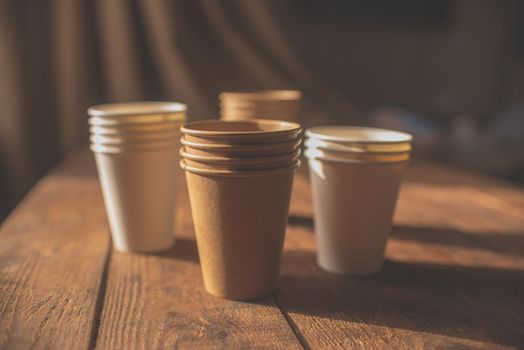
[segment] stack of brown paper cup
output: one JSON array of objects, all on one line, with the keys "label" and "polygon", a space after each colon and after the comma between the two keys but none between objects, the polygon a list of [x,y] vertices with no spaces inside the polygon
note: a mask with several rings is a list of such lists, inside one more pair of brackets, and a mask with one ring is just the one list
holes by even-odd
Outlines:
[{"label": "stack of brown paper cup", "polygon": [[292,90],[261,90],[263,91],[241,92],[224,92],[219,95],[221,115],[221,119],[226,120],[241,120],[257,118],[261,118],[276,119],[290,121],[298,121],[298,117],[300,112],[300,102],[302,95],[300,91]]},{"label": "stack of brown paper cup", "polygon": [[169,249],[174,243],[175,183],[175,174],[177,170],[180,128],[186,117],[186,106],[180,103],[162,102],[133,102],[98,105],[88,109],[90,130],[90,147],[95,156],[113,242],[117,250],[127,252],[154,252]]},{"label": "stack of brown paper cup", "polygon": [[229,299],[248,300],[271,294],[277,286],[280,262],[287,219],[294,173],[299,164],[301,128],[299,124],[282,121],[253,119],[248,121],[206,121],[187,124],[182,127],[181,167],[185,170],[205,289],[211,294]]},{"label": "stack of brown paper cup", "polygon": [[406,133],[382,129],[344,126],[313,127],[306,131],[305,154],[309,164],[315,217],[315,230],[317,245],[317,261],[320,267],[333,273],[360,275],[371,274],[379,271],[383,264],[384,249],[391,229],[392,220],[403,171],[410,157],[412,136]]}]

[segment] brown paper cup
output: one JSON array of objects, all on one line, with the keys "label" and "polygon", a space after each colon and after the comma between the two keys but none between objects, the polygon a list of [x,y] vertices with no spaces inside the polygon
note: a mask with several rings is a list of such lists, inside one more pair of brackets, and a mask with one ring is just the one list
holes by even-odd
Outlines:
[{"label": "brown paper cup", "polygon": [[155,252],[165,250],[172,246],[174,242],[174,233],[173,229],[175,206],[175,181],[174,174],[178,166],[177,147],[169,147],[152,150],[128,151],[94,152],[113,241],[116,249],[125,252]]},{"label": "brown paper cup", "polygon": [[276,288],[278,280],[280,262],[286,225],[295,166],[273,171],[259,172],[234,173],[193,170],[182,161],[181,165],[185,169],[204,283],[206,290],[212,295],[235,300],[250,300],[271,294]]},{"label": "brown paper cup", "polygon": [[302,96],[302,92],[295,90],[259,90],[257,91],[250,91],[228,92],[224,92],[219,95],[219,98],[221,102],[228,101],[234,102],[253,101],[293,101],[300,100]]},{"label": "brown paper cup", "polygon": [[388,163],[339,162],[330,160],[313,158],[308,160],[310,172],[315,216],[315,233],[317,244],[317,261],[320,267],[330,272],[342,274],[363,275],[375,273],[381,269],[383,262],[384,249],[390,232],[392,220],[402,175],[406,162]]},{"label": "brown paper cup", "polygon": [[260,112],[256,111],[250,112],[243,112],[227,111],[221,110],[221,120],[232,120],[230,121],[239,120],[262,119],[276,119],[286,121],[294,122],[298,121],[298,113],[288,113],[266,112]]},{"label": "brown paper cup", "polygon": [[200,143],[223,144],[233,145],[246,144],[254,145],[257,144],[268,144],[286,142],[296,139],[301,132],[301,128],[299,124],[290,122],[274,120],[253,119],[244,121],[222,121],[212,120],[200,122],[195,122],[183,125],[181,129],[186,141]]},{"label": "brown paper cup", "polygon": [[290,153],[298,149],[301,143],[301,138],[297,138],[287,142],[262,145],[241,145],[240,147],[236,145],[200,143],[191,142],[182,137],[181,142],[189,153],[200,156],[223,157],[232,157],[245,158],[258,157],[273,156]]},{"label": "brown paper cup", "polygon": [[238,112],[254,112],[277,113],[297,113],[300,109],[300,103],[297,102],[295,103],[278,104],[269,102],[261,102],[263,103],[251,104],[243,104],[221,103],[220,108],[221,111]]},{"label": "brown paper cup", "polygon": [[181,149],[181,155],[187,165],[203,169],[214,170],[237,170],[241,171],[262,170],[272,169],[285,167],[295,163],[299,157],[301,152],[300,148],[288,154],[276,156],[251,158],[218,157],[207,157],[194,155]]}]

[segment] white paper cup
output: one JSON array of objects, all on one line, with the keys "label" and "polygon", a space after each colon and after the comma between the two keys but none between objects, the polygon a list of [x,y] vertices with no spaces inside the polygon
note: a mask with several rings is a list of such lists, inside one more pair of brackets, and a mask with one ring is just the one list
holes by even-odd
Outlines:
[{"label": "white paper cup", "polygon": [[149,133],[138,133],[123,135],[108,135],[90,134],[90,141],[94,143],[110,145],[131,144],[145,144],[159,142],[179,142],[180,135],[179,131],[174,130],[174,131],[165,132]]},{"label": "white paper cup", "polygon": [[410,143],[412,140],[412,135],[402,132],[385,129],[367,127],[345,126],[322,126],[310,128],[306,132],[306,138],[338,143],[365,144],[378,144],[385,145]]},{"label": "white paper cup", "polygon": [[307,158],[331,159],[335,161],[350,162],[380,162],[385,163],[406,161],[410,159],[410,152],[382,153],[373,152],[375,153],[338,151],[318,148],[305,148],[305,154]]},{"label": "white paper cup", "polygon": [[378,272],[382,268],[384,251],[390,230],[402,174],[406,162],[385,163],[333,161],[329,159],[308,158],[310,172],[315,218],[315,233],[317,244],[317,262],[322,269],[339,274],[364,275]]},{"label": "white paper cup", "polygon": [[117,126],[91,126],[89,130],[91,134],[114,136],[144,134],[163,132],[179,132],[182,122],[168,122],[164,123],[138,124],[121,125]]},{"label": "white paper cup", "polygon": [[182,123],[185,119],[185,114],[179,113],[181,114],[154,114],[134,116],[123,116],[119,118],[114,118],[92,117],[88,119],[89,125],[94,126],[99,126],[114,127],[136,125],[146,124],[146,125],[158,123],[162,124],[169,123]]},{"label": "white paper cup", "polygon": [[170,148],[177,148],[180,144],[175,140],[166,141],[143,143],[114,144],[109,144],[91,143],[90,148],[93,152],[104,153],[119,153],[123,152],[144,151],[151,151],[159,149]]},{"label": "white paper cup", "polygon": [[141,252],[148,253],[166,250],[174,244],[175,182],[174,174],[178,166],[178,150],[176,146],[162,148],[128,151],[124,150],[99,148],[94,152],[113,241],[116,249],[125,252]]},{"label": "white paper cup", "polygon": [[109,126],[116,127],[122,125],[147,124],[173,122],[184,122],[187,109],[187,105],[175,102],[130,102],[128,103],[113,103],[94,106],[88,109],[89,120],[89,124],[93,126]]},{"label": "white paper cup", "polygon": [[341,141],[335,142],[325,141],[312,138],[307,138],[304,143],[305,146],[313,149],[316,148],[323,150],[330,150],[355,153],[388,153],[409,152],[412,148],[410,142],[400,143],[391,143],[387,144],[381,143],[363,143],[339,142]]}]

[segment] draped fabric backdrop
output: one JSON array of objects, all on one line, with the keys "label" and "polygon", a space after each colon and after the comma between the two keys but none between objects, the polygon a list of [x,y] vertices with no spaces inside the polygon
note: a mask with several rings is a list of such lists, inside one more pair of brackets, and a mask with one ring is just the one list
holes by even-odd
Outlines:
[{"label": "draped fabric backdrop", "polygon": [[273,88],[297,88],[305,93],[303,121],[306,126],[321,123],[365,123],[361,111],[382,105],[402,105],[427,115],[448,115],[468,113],[475,116],[490,113],[498,107],[503,99],[501,89],[508,86],[508,77],[524,75],[511,74],[507,40],[508,15],[515,12],[516,1],[466,0],[416,0],[360,2],[356,1],[272,0],[263,1],[247,0],[0,0],[0,207],[0,216],[13,206],[46,171],[70,152],[87,145],[86,107],[98,103],[138,100],[173,100],[189,104],[189,119],[215,118],[218,114],[218,93],[227,90]]},{"label": "draped fabric backdrop", "polygon": [[290,48],[264,1],[170,1],[84,0],[17,1],[0,1],[0,147],[2,203],[5,207],[19,199],[46,170],[69,152],[87,144],[86,108],[92,104],[116,101],[149,100],[172,100],[188,103],[191,119],[215,118],[218,112],[217,97],[220,91],[231,89],[276,88],[298,88],[310,91],[325,109],[347,113],[350,109],[342,100],[317,83]]}]

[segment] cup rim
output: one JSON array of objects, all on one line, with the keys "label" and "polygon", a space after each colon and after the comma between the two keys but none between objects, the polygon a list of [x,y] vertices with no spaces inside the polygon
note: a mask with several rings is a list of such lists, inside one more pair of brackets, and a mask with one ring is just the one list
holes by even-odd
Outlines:
[{"label": "cup rim", "polygon": [[134,102],[123,102],[99,104],[88,108],[87,112],[89,116],[96,117],[107,117],[105,118],[113,117],[128,116],[141,115],[160,114],[183,113],[187,112],[187,105],[179,102],[161,101],[138,101]]},{"label": "cup rim", "polygon": [[403,154],[411,155],[411,150],[407,151],[384,152],[380,152],[372,151],[374,152],[364,151],[356,151],[340,150],[323,147],[312,147],[306,146],[305,149],[306,150],[314,151],[317,150],[322,152],[327,151],[343,153],[345,154],[357,156],[396,156],[405,155]]},{"label": "cup rim", "polygon": [[294,139],[287,141],[275,143],[267,144],[252,144],[254,145],[244,144],[238,145],[228,144],[202,143],[186,140],[184,136],[179,139],[182,145],[198,149],[209,151],[222,151],[243,152],[247,153],[252,152],[262,152],[265,150],[272,150],[277,149],[286,148],[290,146],[294,149],[300,146],[302,142],[301,138]]},{"label": "cup rim", "polygon": [[318,140],[338,142],[365,143],[388,144],[412,142],[413,136],[408,133],[394,130],[370,127],[352,126],[343,126],[332,125],[326,126],[313,127],[306,130],[305,135],[311,139],[318,139]]},{"label": "cup rim", "polygon": [[117,145],[107,145],[95,143],[91,143],[89,147],[93,153],[102,153],[106,154],[111,153],[131,153],[140,152],[155,151],[172,148],[176,151],[178,145],[176,142],[172,143],[166,143],[161,143],[154,145],[141,145],[133,147],[128,145],[122,146],[121,144]]},{"label": "cup rim", "polygon": [[302,98],[302,92],[298,90],[286,89],[263,89],[261,90],[231,91],[223,92],[219,94],[220,101],[228,99],[236,100],[253,100],[257,101],[264,100],[280,101],[299,100]]},{"label": "cup rim", "polygon": [[[413,148],[410,143],[379,144],[369,143],[356,143],[344,142],[346,143],[327,141],[316,139],[306,138],[303,145],[308,148],[350,153],[363,154],[390,154],[411,152]],[[373,149],[373,146],[377,147],[389,147],[393,148],[403,146],[404,150],[392,149],[394,150],[381,149]]]},{"label": "cup rim", "polygon": [[224,111],[228,110],[233,111],[250,111],[254,110],[275,111],[280,111],[284,112],[293,111],[293,112],[301,108],[300,102],[293,101],[292,103],[287,101],[262,101],[252,102],[242,101],[240,102],[224,101],[219,104],[220,110]]},{"label": "cup rim", "polygon": [[113,146],[111,145],[141,145],[165,142],[171,141],[177,143],[179,139],[177,138],[175,133],[169,135],[156,135],[152,137],[142,138],[139,136],[131,137],[131,138],[115,136],[101,135],[93,134],[89,135],[89,141],[96,144]]},{"label": "cup rim", "polygon": [[340,153],[357,156],[393,156],[405,154],[411,154],[412,150],[411,149],[403,151],[371,151],[359,149],[358,148],[354,149],[338,149],[320,146],[311,146],[305,145],[304,149],[313,151],[317,150],[323,152],[327,151],[328,152],[335,152]]},{"label": "cup rim", "polygon": [[408,152],[408,159],[384,161],[386,160],[376,160],[354,159],[349,159],[341,158],[333,156],[320,155],[316,154],[311,154],[310,150],[306,149],[304,153],[305,157],[309,160],[322,160],[330,162],[346,163],[355,164],[389,164],[407,162],[411,159]]},{"label": "cup rim", "polygon": [[[269,137],[286,134],[300,133],[302,127],[298,123],[280,120],[266,119],[260,119],[254,118],[247,120],[218,120],[214,119],[184,124],[181,128],[181,132],[194,137],[205,138],[260,138]],[[276,128],[273,130],[209,130],[209,128],[215,127],[216,129],[218,125],[228,125],[233,128],[241,126],[243,123],[248,129],[247,125],[256,126],[262,126],[268,128]]]},{"label": "cup rim", "polygon": [[156,127],[162,125],[162,123],[151,124],[147,125],[140,125],[136,124],[132,125],[128,124],[123,127],[122,126],[116,126],[106,125],[102,126],[98,125],[89,125],[89,131],[91,135],[115,136],[128,135],[142,135],[158,133],[166,133],[170,132],[176,134],[180,134],[180,125],[176,123],[168,122],[170,123],[163,123],[164,127],[149,129],[150,126]]},{"label": "cup rim", "polygon": [[189,166],[185,163],[184,159],[180,159],[180,165],[183,170],[189,172],[194,173],[199,175],[231,177],[245,177],[258,176],[271,175],[276,173],[294,170],[300,166],[301,162],[298,158],[293,164],[283,167],[261,170],[217,170],[203,169],[195,167]]},{"label": "cup rim", "polygon": [[185,151],[185,147],[180,147],[180,154],[182,158],[186,158],[193,161],[204,163],[210,163],[228,165],[244,165],[265,164],[275,162],[284,161],[290,158],[290,162],[293,162],[300,157],[301,153],[300,149],[281,155],[262,157],[245,158],[231,157],[215,157],[195,155]]},{"label": "cup rim", "polygon": [[88,123],[90,126],[111,127],[116,128],[123,127],[127,127],[131,125],[147,125],[168,124],[185,123],[185,113],[175,113],[171,114],[161,113],[160,114],[119,116],[119,118],[109,118],[94,116],[88,118]]}]

